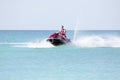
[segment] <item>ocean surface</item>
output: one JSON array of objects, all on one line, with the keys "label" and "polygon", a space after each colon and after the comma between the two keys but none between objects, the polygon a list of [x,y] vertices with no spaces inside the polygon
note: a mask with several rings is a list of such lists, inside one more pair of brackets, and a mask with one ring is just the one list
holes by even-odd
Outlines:
[{"label": "ocean surface", "polygon": [[70,44],[56,47],[47,42],[46,41],[50,34],[51,34],[58,31],[56,30],[0,30],[0,80],[120,80],[120,31],[118,30],[98,30],[78,31],[67,31],[67,37],[71,39],[71,43]]}]

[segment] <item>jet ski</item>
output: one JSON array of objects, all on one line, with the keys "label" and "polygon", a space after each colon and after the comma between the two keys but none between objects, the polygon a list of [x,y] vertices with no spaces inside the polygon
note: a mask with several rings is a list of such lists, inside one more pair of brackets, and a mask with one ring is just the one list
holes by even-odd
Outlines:
[{"label": "jet ski", "polygon": [[70,38],[69,40],[66,36],[64,37],[60,36],[60,34],[58,33],[53,33],[52,36],[51,34],[47,40],[49,42],[53,45],[56,46],[64,45],[70,43]]}]

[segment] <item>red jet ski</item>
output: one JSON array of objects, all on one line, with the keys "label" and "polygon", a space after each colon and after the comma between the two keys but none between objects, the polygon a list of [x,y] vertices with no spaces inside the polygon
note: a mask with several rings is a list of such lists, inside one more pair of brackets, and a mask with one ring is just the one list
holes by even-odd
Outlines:
[{"label": "red jet ski", "polygon": [[52,36],[51,34],[47,40],[49,42],[53,45],[56,46],[58,46],[70,43],[70,39],[69,39],[65,37],[60,36],[60,34],[58,33],[53,33]]}]

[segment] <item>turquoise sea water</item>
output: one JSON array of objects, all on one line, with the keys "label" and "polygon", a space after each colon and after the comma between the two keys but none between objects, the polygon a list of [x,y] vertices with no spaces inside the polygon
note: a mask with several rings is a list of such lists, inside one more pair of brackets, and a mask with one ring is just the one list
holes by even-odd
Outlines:
[{"label": "turquoise sea water", "polygon": [[56,31],[53,30],[49,31],[46,30],[30,31],[23,30],[19,31],[7,31],[1,30],[0,33],[0,80],[120,80],[120,76],[119,78],[120,72],[120,32],[119,30],[115,31],[78,31],[76,35],[76,37],[73,41],[74,31],[67,31],[67,37],[71,38],[72,43],[71,44],[57,47],[52,46],[50,43],[46,42],[47,37],[51,34]]}]

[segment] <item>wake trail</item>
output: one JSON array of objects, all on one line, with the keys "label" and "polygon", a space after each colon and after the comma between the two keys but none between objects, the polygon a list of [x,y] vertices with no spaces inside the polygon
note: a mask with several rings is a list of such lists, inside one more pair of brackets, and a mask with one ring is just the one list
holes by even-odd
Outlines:
[{"label": "wake trail", "polygon": [[73,40],[72,44],[73,42],[73,45],[80,47],[120,47],[120,37],[118,36],[102,36],[94,35],[92,36],[84,36],[78,37],[74,40]]}]

